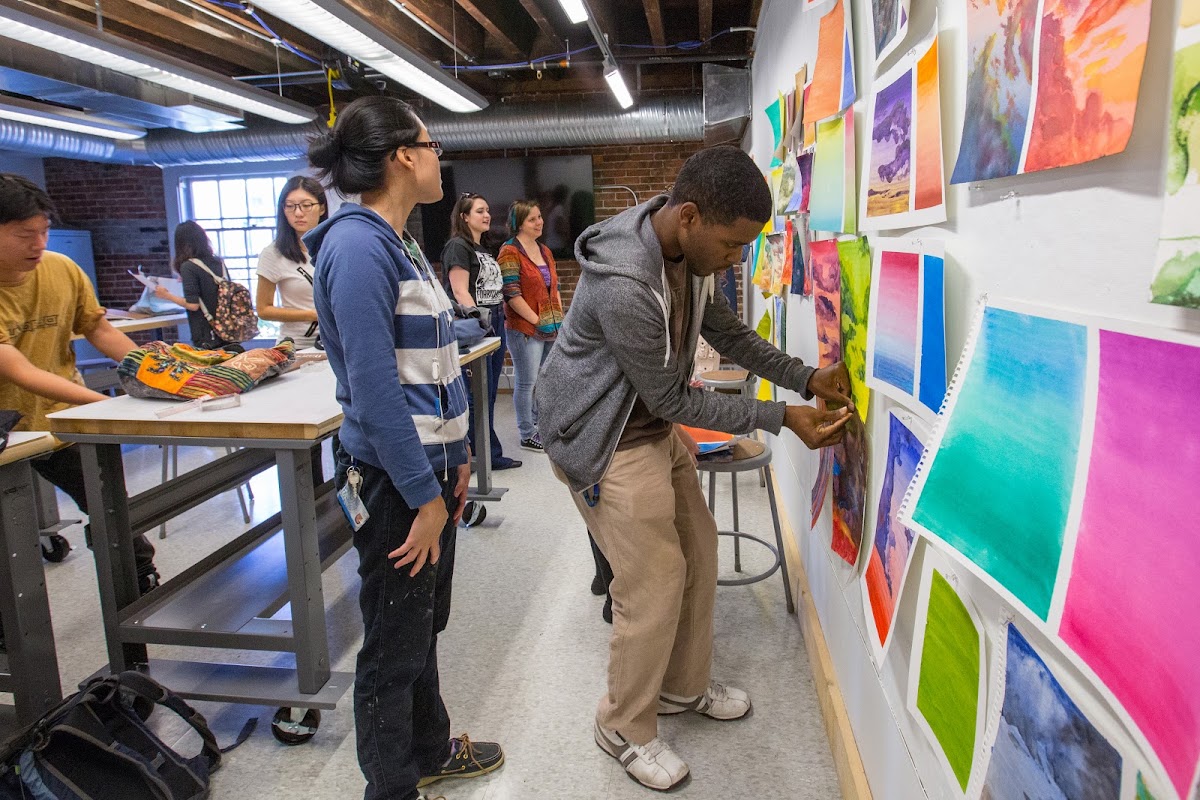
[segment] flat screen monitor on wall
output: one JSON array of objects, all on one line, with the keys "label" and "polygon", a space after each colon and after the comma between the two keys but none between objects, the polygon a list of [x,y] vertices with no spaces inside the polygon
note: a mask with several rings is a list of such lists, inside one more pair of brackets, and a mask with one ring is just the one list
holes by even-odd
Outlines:
[{"label": "flat screen monitor on wall", "polygon": [[575,239],[595,220],[594,189],[591,155],[468,160],[442,160],[443,198],[439,203],[422,206],[422,232],[426,253],[431,260],[438,261],[445,243],[450,236],[450,215],[455,201],[464,191],[480,194],[488,201],[493,226],[485,242],[495,250],[508,237],[508,211],[512,202],[519,199],[538,199],[545,222],[542,240],[558,259],[572,259]]}]

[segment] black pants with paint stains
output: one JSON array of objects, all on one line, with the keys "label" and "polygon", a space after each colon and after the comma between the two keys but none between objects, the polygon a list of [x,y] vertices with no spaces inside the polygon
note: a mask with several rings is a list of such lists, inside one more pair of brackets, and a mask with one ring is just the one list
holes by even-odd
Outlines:
[{"label": "black pants with paint stains", "polygon": [[[449,757],[450,720],[440,694],[437,660],[437,635],[445,629],[449,617],[456,531],[452,520],[457,470],[450,470],[448,481],[442,481],[442,496],[451,517],[441,535],[441,552],[438,564],[428,564],[415,576],[409,577],[410,565],[397,570],[387,555],[404,543],[418,512],[406,504],[385,471],[359,461],[356,465],[362,477],[359,493],[370,517],[353,538],[360,560],[360,604],[364,625],[364,641],[357,659],[354,704],[358,759],[367,783],[364,800],[416,800],[418,778],[435,772]],[[339,490],[345,485],[351,456],[339,448],[335,481]]]}]

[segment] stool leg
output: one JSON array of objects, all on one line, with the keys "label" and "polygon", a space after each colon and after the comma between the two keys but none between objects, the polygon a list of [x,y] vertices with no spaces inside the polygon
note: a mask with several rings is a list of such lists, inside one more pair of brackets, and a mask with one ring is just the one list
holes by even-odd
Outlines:
[{"label": "stool leg", "polygon": [[[168,479],[168,468],[169,460],[168,445],[161,446],[162,452],[161,484],[166,484]],[[167,537],[166,522],[160,524],[159,539],[162,540]]]},{"label": "stool leg", "polygon": [[767,480],[767,489],[780,565],[780,569],[784,584],[787,610],[789,614],[794,614],[795,610],[782,537],[776,499],[773,487],[773,482]]},{"label": "stool leg", "polygon": [[[731,482],[732,509],[733,517],[733,531],[737,532],[740,531],[738,507],[738,485],[736,472],[730,472]],[[740,573],[742,570],[740,556],[740,537],[734,535],[733,539],[734,549],[734,571]]]},{"label": "stool leg", "polygon": [[[248,493],[250,490],[249,483],[236,487],[236,493],[241,509],[244,522],[249,524],[251,517],[250,512],[247,505],[246,498],[243,493],[243,485]],[[235,449],[230,446],[225,446],[226,455],[231,454]],[[251,500],[253,498],[251,493]]]},{"label": "stool leg", "polygon": [[710,512],[715,518],[715,472],[709,472],[709,491],[708,504]]}]

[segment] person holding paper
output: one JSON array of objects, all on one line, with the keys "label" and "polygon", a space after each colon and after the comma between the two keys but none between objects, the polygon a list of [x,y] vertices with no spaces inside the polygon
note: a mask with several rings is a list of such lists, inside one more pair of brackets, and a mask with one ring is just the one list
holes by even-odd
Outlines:
[{"label": "person holding paper", "polygon": [[[689,766],[658,736],[657,715],[693,712],[724,721],[747,715],[752,704],[746,692],[712,679],[713,611],[717,573],[717,528],[696,476],[691,449],[676,432],[674,423],[734,433],[791,429],[811,449],[839,442],[852,411],[849,375],[843,363],[817,370],[779,351],[746,326],[715,287],[714,275],[740,259],[743,246],[757,236],[772,213],[770,192],[755,162],[736,147],[702,149],[686,161],[671,191],[587,229],[574,246],[582,274],[568,314],[538,381],[539,432],[558,478],[568,485],[577,508],[612,570],[613,622],[607,688],[595,716],[594,740],[644,786],[662,791],[686,779]],[[716,351],[782,388],[842,405],[835,411],[704,391],[689,384],[700,334]]]},{"label": "person holding paper", "polygon": [[[136,345],[108,322],[85,272],[68,257],[47,250],[49,229],[56,210],[44,191],[23,177],[0,173],[0,408],[16,410],[24,416],[14,429],[24,431],[48,431],[47,414],[107,398],[87,388],[77,370],[71,340],[78,333],[112,360],[120,362]],[[33,469],[70,496],[86,515],[88,508],[79,449],[71,445],[32,461]],[[144,594],[157,586],[160,579],[153,560],[155,549],[143,535],[133,540],[140,588]],[[90,525],[84,531],[90,547]]]}]

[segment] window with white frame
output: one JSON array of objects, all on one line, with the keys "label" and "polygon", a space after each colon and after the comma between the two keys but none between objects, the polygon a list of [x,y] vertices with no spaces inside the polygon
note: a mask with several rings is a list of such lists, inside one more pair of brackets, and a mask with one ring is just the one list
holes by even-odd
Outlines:
[{"label": "window with white frame", "polygon": [[230,278],[246,285],[255,297],[257,285],[256,271],[258,254],[274,240],[277,198],[288,178],[288,174],[244,177],[223,177],[219,176],[186,178],[181,183],[182,219],[195,221],[205,229],[217,253],[224,261]]}]

